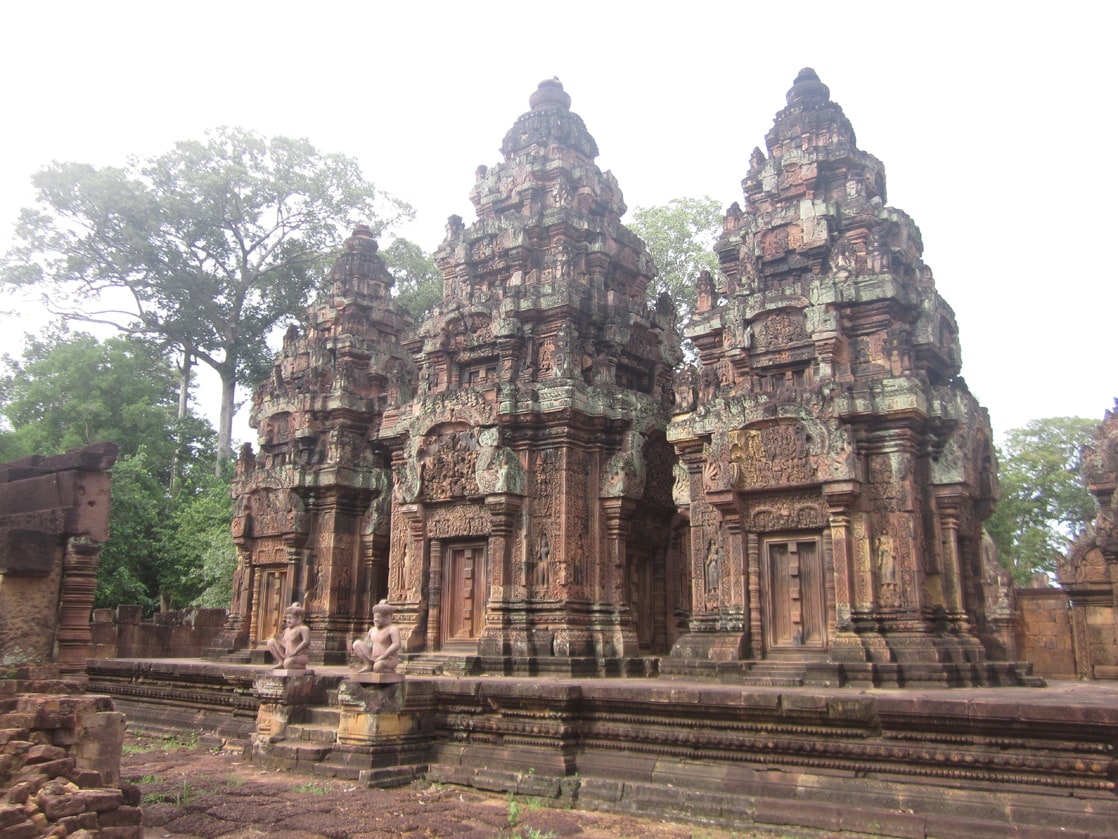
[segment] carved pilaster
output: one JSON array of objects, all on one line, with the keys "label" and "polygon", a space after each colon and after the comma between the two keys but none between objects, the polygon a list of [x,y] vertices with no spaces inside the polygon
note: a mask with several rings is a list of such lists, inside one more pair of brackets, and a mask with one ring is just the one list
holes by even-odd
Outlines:
[{"label": "carved pilaster", "polygon": [[[722,605],[722,629],[747,633],[751,615],[759,615],[762,611],[760,605],[760,586],[746,585],[746,563],[742,516],[742,512],[737,494],[731,490],[716,492],[708,492],[707,499],[719,513],[725,538],[725,551],[719,577],[723,582],[719,592]],[[743,638],[744,642],[748,643],[748,638]]]},{"label": "carved pilaster", "polygon": [[850,537],[851,512],[857,500],[859,489],[857,482],[847,481],[825,485],[823,489],[828,508],[835,595],[836,628],[841,632],[850,630],[855,595],[853,589],[855,573],[852,563],[852,553]]},{"label": "carved pilaster", "polygon": [[750,533],[747,538],[746,555],[750,607],[749,612],[750,618],[747,651],[747,658],[758,659],[764,658],[762,612],[760,604],[761,596],[761,571],[760,538],[756,533]]},{"label": "carved pilaster", "polygon": [[628,604],[626,567],[628,534],[632,514],[637,504],[633,499],[621,497],[601,499],[605,517],[605,524],[607,552],[607,562],[605,568],[604,592],[608,603],[616,609],[617,623],[613,643],[615,649],[608,654],[619,656],[638,655],[638,643]]},{"label": "carved pilaster", "polygon": [[491,533],[489,543],[489,591],[490,603],[494,605],[507,599],[511,593],[512,579],[512,541],[523,500],[521,496],[504,493],[486,496],[485,503],[491,515]]},{"label": "carved pilaster", "polygon": [[57,661],[64,676],[71,677],[84,674],[86,662],[90,655],[92,636],[90,619],[96,585],[96,576],[100,557],[101,545],[82,538],[70,538],[67,543],[63,561],[63,570],[59,603],[59,617],[57,635]]},{"label": "carved pilaster", "polygon": [[441,645],[439,632],[441,621],[443,564],[443,545],[441,541],[431,540],[429,548],[430,558],[430,570],[428,586],[428,619],[426,635],[426,649],[433,651],[440,649]]},{"label": "carved pilaster", "polygon": [[963,604],[962,579],[959,552],[959,527],[963,504],[965,500],[960,487],[952,486],[938,486],[934,488],[936,505],[942,536],[943,551],[941,572],[944,607],[951,619],[965,622],[966,616]]}]

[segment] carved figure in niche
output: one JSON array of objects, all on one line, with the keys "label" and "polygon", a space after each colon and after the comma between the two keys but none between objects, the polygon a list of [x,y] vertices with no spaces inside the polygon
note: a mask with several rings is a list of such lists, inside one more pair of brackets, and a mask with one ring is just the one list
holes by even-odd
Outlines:
[{"label": "carved figure in niche", "polygon": [[875,538],[875,548],[879,578],[883,585],[896,588],[896,571],[892,537],[888,533]]},{"label": "carved figure in niche", "polygon": [[718,372],[712,365],[704,365],[701,370],[699,387],[700,401],[704,403],[713,399],[717,393],[719,388],[719,377]]},{"label": "carved figure in niche", "polygon": [[540,346],[538,368],[538,377],[542,379],[551,377],[553,368],[553,349],[550,340],[544,340]]},{"label": "carved figure in niche", "polygon": [[285,616],[285,629],[281,638],[274,638],[268,641],[267,649],[277,662],[273,669],[298,670],[306,669],[309,661],[306,651],[309,646],[310,636],[309,629],[305,624],[305,611],[301,604],[296,602],[286,609]]},{"label": "carved figure in niche", "polygon": [[585,568],[585,535],[580,531],[577,536],[574,555],[571,565],[571,578],[570,582],[579,586],[584,585],[586,581]]},{"label": "carved figure in niche", "polygon": [[550,544],[546,532],[541,532],[538,540],[536,552],[532,566],[530,584],[534,586],[546,586],[548,582],[548,574],[550,551]]},{"label": "carved figure in niche", "polygon": [[565,324],[563,329],[557,335],[554,343],[553,366],[555,376],[562,378],[569,378],[571,374],[571,361],[572,357],[569,327]]},{"label": "carved figure in niche", "polygon": [[373,672],[395,672],[399,663],[399,651],[401,647],[401,637],[399,629],[392,622],[394,610],[385,600],[381,600],[373,609],[373,625],[364,638],[353,642],[352,649],[356,657],[365,663],[356,671],[360,673]]},{"label": "carved figure in niche", "polygon": [[708,545],[707,557],[705,565],[705,583],[707,594],[713,594],[717,593],[720,583],[721,569],[721,561],[722,557],[720,545],[716,539],[711,539]]},{"label": "carved figure in niche", "polygon": [[694,410],[697,398],[698,382],[698,374],[695,367],[689,365],[676,375],[674,386],[675,398],[675,413],[686,413]]}]

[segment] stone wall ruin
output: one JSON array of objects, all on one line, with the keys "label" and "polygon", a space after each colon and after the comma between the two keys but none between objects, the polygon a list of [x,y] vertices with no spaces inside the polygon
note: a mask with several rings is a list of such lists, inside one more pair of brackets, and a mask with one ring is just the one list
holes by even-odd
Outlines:
[{"label": "stone wall ruin", "polygon": [[111,468],[118,453],[114,443],[101,443],[55,456],[34,456],[0,465],[0,666],[57,663],[68,677],[83,674],[91,643],[90,617],[101,547],[108,537]]}]

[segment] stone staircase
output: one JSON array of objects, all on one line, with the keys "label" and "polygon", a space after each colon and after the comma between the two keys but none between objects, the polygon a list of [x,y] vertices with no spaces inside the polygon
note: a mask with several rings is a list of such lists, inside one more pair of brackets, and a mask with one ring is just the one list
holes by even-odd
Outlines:
[{"label": "stone staircase", "polygon": [[723,682],[755,686],[802,687],[805,682],[805,667],[803,662],[791,661],[765,660],[751,663],[749,667],[738,670],[727,669],[723,675]]}]

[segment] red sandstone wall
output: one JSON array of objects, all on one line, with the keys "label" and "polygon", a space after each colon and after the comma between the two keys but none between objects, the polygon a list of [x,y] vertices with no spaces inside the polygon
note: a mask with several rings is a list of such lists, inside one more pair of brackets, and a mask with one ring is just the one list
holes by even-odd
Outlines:
[{"label": "red sandstone wall", "polygon": [[120,606],[115,609],[94,609],[92,626],[93,642],[92,658],[200,658],[204,649],[214,645],[221,633],[227,617],[227,611],[223,609],[194,609],[157,613],[148,621],[143,621],[140,606]]},{"label": "red sandstone wall", "polygon": [[1076,666],[1069,600],[1065,591],[1057,588],[1029,588],[1015,590],[1016,606],[1014,622],[1018,659],[1033,662],[1033,674],[1050,679],[1076,679]]}]

